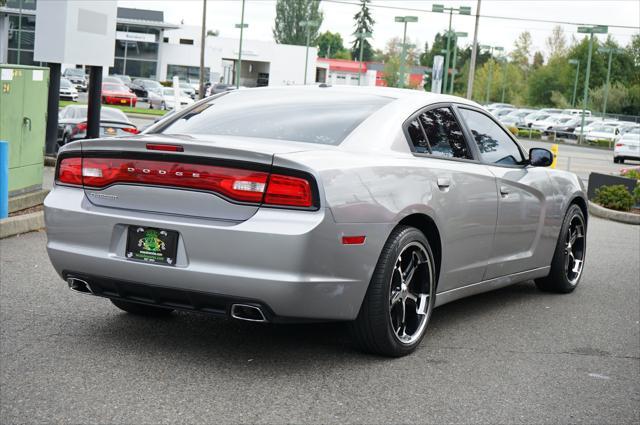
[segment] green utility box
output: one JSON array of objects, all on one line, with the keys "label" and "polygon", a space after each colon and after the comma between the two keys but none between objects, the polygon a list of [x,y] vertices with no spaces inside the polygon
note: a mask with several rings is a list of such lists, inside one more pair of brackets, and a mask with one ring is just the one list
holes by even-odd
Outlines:
[{"label": "green utility box", "polygon": [[9,196],[41,189],[43,171],[49,74],[48,68],[5,64],[0,64],[0,140],[5,140],[9,142]]}]

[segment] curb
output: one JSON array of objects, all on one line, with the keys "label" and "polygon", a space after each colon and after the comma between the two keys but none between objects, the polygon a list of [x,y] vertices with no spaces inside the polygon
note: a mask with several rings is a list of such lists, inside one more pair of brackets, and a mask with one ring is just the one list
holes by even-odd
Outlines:
[{"label": "curb", "polygon": [[44,211],[39,211],[37,212],[11,217],[0,220],[0,239],[41,229],[45,227],[44,216]]},{"label": "curb", "polygon": [[54,167],[56,166],[56,157],[54,156],[45,156],[44,159],[44,164],[45,166]]},{"label": "curb", "polygon": [[44,189],[41,190],[9,198],[9,212],[11,213],[33,207],[42,204],[45,198],[49,192],[49,190]]},{"label": "curb", "polygon": [[634,214],[605,208],[590,201],[589,200],[588,210],[590,214],[594,216],[611,220],[623,223],[635,225],[640,225],[640,214]]}]

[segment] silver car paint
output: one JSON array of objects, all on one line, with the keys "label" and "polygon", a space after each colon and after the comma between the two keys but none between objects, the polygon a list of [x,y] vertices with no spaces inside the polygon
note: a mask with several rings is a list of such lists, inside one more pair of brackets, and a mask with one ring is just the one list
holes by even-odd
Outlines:
[{"label": "silver car paint", "polygon": [[[257,162],[308,171],[317,179],[322,208],[314,212],[223,205],[216,196],[165,188],[139,188],[119,184],[99,193],[117,195],[118,199],[90,195],[95,191],[56,186],[45,201],[45,215],[49,237],[48,252],[57,271],[84,272],[116,279],[258,299],[268,304],[278,315],[303,318],[352,320],[357,314],[383,245],[393,228],[406,216],[417,214],[429,217],[437,225],[442,241],[442,257],[437,304],[527,279],[547,275],[564,213],[573,198],[586,198],[580,181],[571,173],[532,167],[520,168],[492,166],[473,161],[447,160],[412,153],[400,125],[407,117],[428,104],[443,102],[475,104],[458,98],[391,89],[373,89],[374,93],[399,97],[358,126],[339,147],[223,137],[142,135],[128,140],[97,140],[70,144],[62,150],[125,150],[144,151],[147,142],[178,142],[186,148],[184,154]],[[169,228],[181,233],[177,267],[165,267],[127,261],[124,256],[125,230],[128,224]],[[346,246],[339,243],[343,235],[367,235],[365,245]],[[505,198],[499,193],[502,185],[510,186],[511,193]],[[208,213],[203,213],[203,203],[211,202]],[[289,88],[280,90],[309,90],[318,88]]]}]

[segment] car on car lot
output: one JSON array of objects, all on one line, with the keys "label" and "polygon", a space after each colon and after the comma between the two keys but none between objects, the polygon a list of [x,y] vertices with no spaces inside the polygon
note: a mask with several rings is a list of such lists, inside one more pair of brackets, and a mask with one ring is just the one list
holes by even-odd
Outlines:
[{"label": "car on car lot", "polygon": [[495,117],[499,119],[504,116],[506,116],[517,110],[510,108],[499,108],[497,109],[490,110],[490,111]]},{"label": "car on car lot", "polygon": [[[148,102],[151,109],[170,110],[175,108],[176,103],[175,92],[174,88],[164,87],[157,90],[150,90],[149,93]],[[179,101],[181,106],[184,107],[188,106],[194,103],[193,99],[183,91],[179,89]]]},{"label": "car on car lot", "polygon": [[554,125],[560,125],[570,121],[574,119],[574,117],[570,115],[552,115],[544,119],[533,122],[531,128],[539,130],[544,131],[552,129]]},{"label": "car on car lot", "polygon": [[196,96],[196,90],[190,85],[186,83],[182,82],[179,85],[179,87],[184,94],[185,94],[193,100]]},{"label": "car on car lot", "polygon": [[356,340],[365,350],[389,356],[402,356],[414,351],[424,336],[434,307],[457,299],[533,278],[541,290],[568,293],[578,286],[585,259],[587,219],[585,189],[574,173],[548,168],[554,157],[547,149],[533,148],[527,154],[514,137],[477,103],[458,97],[391,88],[329,87],[310,86],[240,90],[207,98],[154,124],[138,137],[86,140],[66,145],[59,154],[54,187],[45,200],[48,254],[54,267],[74,291],[109,298],[118,308],[139,315],[165,315],[176,309],[200,311],[241,320],[268,322],[347,320]]},{"label": "car on car lot", "polygon": [[69,80],[65,78],[61,78],[60,81],[59,97],[63,100],[70,100],[74,102],[78,100],[78,92],[73,84]]},{"label": "car on car lot", "polygon": [[140,97],[140,100],[146,101],[147,93],[150,88],[157,89],[161,89],[163,86],[157,81],[149,79],[136,79],[132,81],[132,89],[136,95]]},{"label": "car on car lot", "polygon": [[[86,138],[87,124],[87,105],[70,105],[63,108],[59,113],[57,136],[57,144],[59,148],[73,141]],[[101,107],[100,120],[100,137],[113,137],[127,135],[133,135],[138,133],[137,128],[121,110],[109,107]]]},{"label": "car on car lot", "polygon": [[625,160],[633,160],[640,161],[640,127],[636,127],[625,133],[615,144],[614,149],[614,154],[613,163],[624,163]]},{"label": "car on car lot", "polygon": [[531,127],[532,124],[537,121],[541,121],[546,119],[551,116],[551,114],[538,111],[535,111],[525,116],[523,119],[524,122],[526,127]]},{"label": "car on car lot", "polygon": [[208,98],[208,96],[222,93],[229,91],[236,90],[236,89],[235,85],[231,84],[222,83],[218,83],[210,86],[209,89],[206,94]]},{"label": "car on car lot", "polygon": [[78,91],[87,92],[87,82],[88,84],[87,78],[83,69],[75,68],[67,68],[63,71],[62,76],[71,82],[75,86]]},{"label": "car on car lot", "polygon": [[605,123],[596,124],[598,123],[590,126],[589,127],[588,131],[585,131],[585,139],[588,141],[593,142],[601,140],[609,141],[610,142],[614,142],[619,139],[620,135],[620,130],[617,125],[608,125]]},{"label": "car on car lot", "polygon": [[[571,115],[577,115],[582,116],[583,114],[583,110],[581,109],[565,109],[561,112],[564,114]],[[584,113],[585,117],[591,117],[592,114],[590,110],[585,110]]]},{"label": "car on car lot", "polygon": [[525,127],[526,125],[524,118],[531,113],[535,112],[535,110],[522,108],[523,109],[519,109],[513,110],[508,114],[500,117],[499,120],[504,123],[511,123],[508,125],[514,125],[518,127]]},{"label": "car on car lot", "polygon": [[108,82],[110,83],[102,83],[102,91],[101,95],[102,103],[107,104],[122,105],[135,107],[137,102],[137,96],[121,83],[117,84]]}]

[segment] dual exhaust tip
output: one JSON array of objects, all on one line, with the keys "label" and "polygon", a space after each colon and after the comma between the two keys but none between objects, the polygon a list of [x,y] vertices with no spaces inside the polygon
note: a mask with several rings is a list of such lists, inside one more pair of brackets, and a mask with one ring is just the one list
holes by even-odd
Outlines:
[{"label": "dual exhaust tip", "polygon": [[[255,305],[243,304],[232,304],[230,311],[231,317],[238,320],[257,322],[266,322],[268,321],[261,308]],[[68,277],[67,282],[70,289],[76,292],[89,295],[94,295],[88,282],[82,279],[72,277]]]}]

